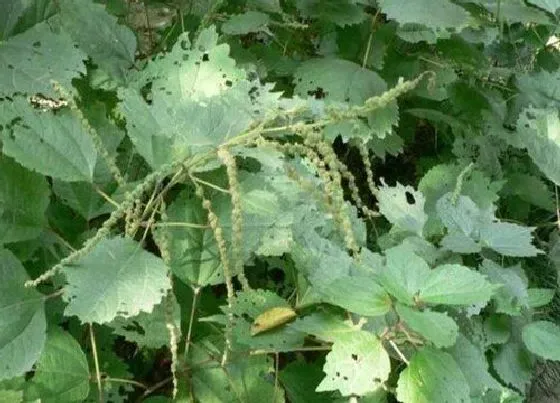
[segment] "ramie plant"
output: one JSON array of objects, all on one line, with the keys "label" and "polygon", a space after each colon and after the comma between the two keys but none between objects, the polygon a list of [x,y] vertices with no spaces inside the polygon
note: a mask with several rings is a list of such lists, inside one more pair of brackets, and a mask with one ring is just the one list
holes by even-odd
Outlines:
[{"label": "ramie plant", "polygon": [[[520,402],[527,398],[539,399],[557,376],[557,368],[546,361],[560,361],[556,282],[560,267],[559,114],[560,53],[554,36],[560,8],[552,2],[474,2],[419,0],[416,8],[402,0],[356,1],[352,0],[220,1],[177,6],[174,14],[156,2],[59,0],[49,3],[15,0],[12,8],[0,10],[0,51],[0,401],[137,401],[248,402],[322,401],[329,402]],[[547,382],[532,382],[537,370]]]}]

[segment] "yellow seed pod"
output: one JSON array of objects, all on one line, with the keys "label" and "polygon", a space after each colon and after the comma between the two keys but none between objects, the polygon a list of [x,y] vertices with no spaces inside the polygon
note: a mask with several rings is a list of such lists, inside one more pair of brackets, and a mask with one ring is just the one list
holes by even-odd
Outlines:
[{"label": "yellow seed pod", "polygon": [[297,315],[295,311],[291,308],[287,307],[274,307],[264,312],[257,317],[251,327],[251,335],[253,336],[271,329],[282,325],[294,319]]}]

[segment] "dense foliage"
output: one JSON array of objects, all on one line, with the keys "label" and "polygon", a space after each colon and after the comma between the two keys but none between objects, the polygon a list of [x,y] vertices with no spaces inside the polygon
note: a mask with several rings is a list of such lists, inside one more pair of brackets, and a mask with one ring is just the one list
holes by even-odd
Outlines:
[{"label": "dense foliage", "polygon": [[557,276],[560,265],[560,115],[559,0],[179,0],[134,2],[125,0],[7,0],[0,5],[0,402],[123,402],[404,402],[409,403],[558,401],[560,339]]}]

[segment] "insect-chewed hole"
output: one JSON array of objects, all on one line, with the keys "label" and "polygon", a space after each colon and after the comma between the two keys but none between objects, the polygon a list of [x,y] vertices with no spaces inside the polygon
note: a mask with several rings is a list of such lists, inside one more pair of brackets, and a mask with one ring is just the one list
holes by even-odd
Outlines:
[{"label": "insect-chewed hole", "polygon": [[408,191],[404,193],[406,197],[407,203],[411,205],[416,203],[415,199],[413,194]]}]

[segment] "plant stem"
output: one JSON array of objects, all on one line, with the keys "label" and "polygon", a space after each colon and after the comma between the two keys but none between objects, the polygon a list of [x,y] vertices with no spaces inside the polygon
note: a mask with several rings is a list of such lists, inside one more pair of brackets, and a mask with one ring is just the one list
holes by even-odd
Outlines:
[{"label": "plant stem", "polygon": [[188,329],[185,344],[184,356],[187,360],[190,347],[192,334],[192,329],[193,325],[196,306],[200,292],[200,287],[194,287],[193,290],[193,296],[190,315]]},{"label": "plant stem", "polygon": [[89,326],[90,335],[90,339],[94,361],[98,391],[99,402],[102,403],[104,402],[104,398],[102,384],[99,362],[97,350],[96,341],[93,328],[93,324],[90,323]]}]

